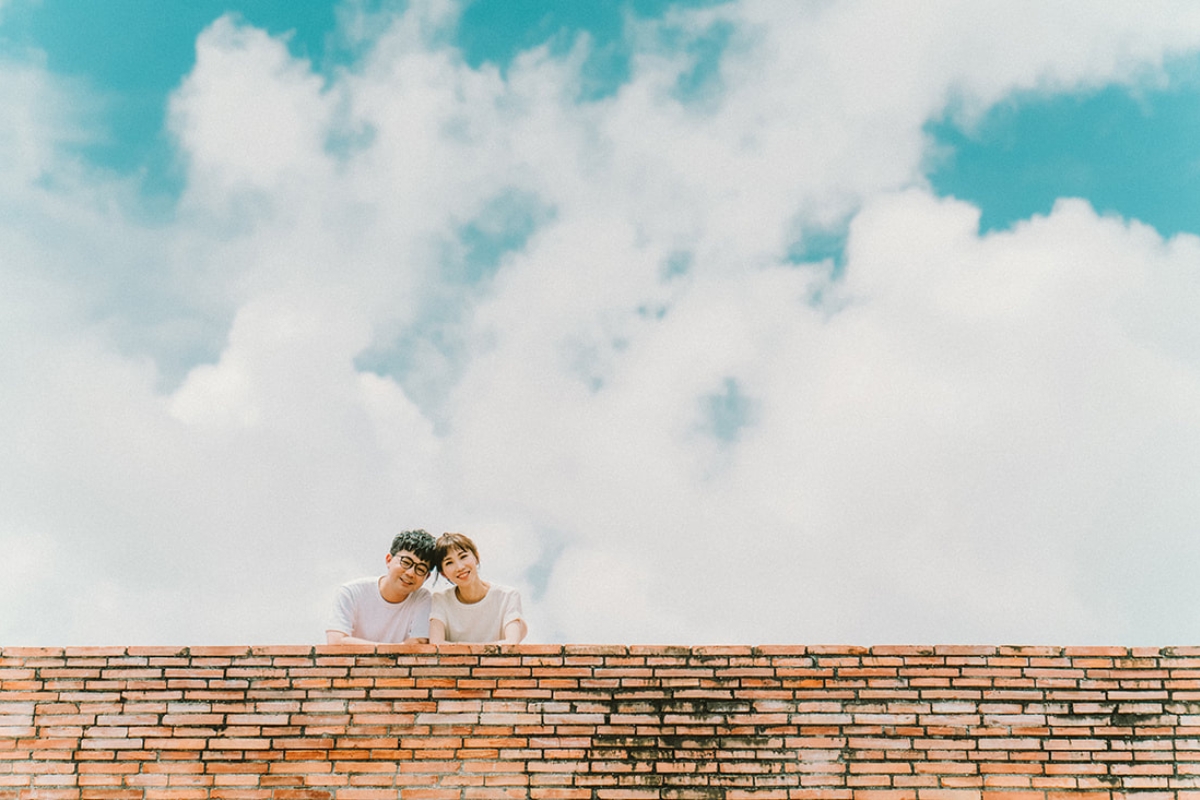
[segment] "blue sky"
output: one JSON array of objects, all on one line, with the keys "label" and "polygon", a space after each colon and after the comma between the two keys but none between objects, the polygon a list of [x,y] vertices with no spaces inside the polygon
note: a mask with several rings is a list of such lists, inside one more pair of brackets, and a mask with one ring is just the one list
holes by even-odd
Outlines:
[{"label": "blue sky", "polygon": [[[270,0],[231,3],[224,0],[201,0],[178,5],[153,4],[140,0],[115,0],[101,4],[58,0],[15,0],[5,8],[0,37],[4,52],[18,56],[31,47],[44,54],[47,67],[59,75],[83,78],[109,100],[101,121],[109,136],[84,148],[88,157],[102,165],[122,170],[148,169],[151,185],[169,178],[169,143],[162,138],[166,98],[195,64],[194,45],[199,32],[227,12],[285,39],[293,56],[310,60],[324,74],[353,61],[353,47],[337,32],[337,4],[329,2],[300,3]],[[556,3],[543,0],[476,0],[464,8],[454,41],[472,67],[488,62],[504,66],[520,51],[547,43],[561,51],[578,35],[585,31],[598,46],[589,70],[597,94],[609,91],[628,75],[628,51],[620,39],[625,14],[657,15],[671,5],[667,0],[640,0],[633,2]],[[397,5],[375,1],[369,5],[377,9]]]},{"label": "blue sky", "polygon": [[1058,196],[1084,197],[1099,210],[1143,220],[1168,235],[1183,231],[1196,231],[1200,214],[1200,160],[1197,156],[1196,134],[1200,129],[1200,87],[1196,80],[1196,61],[1174,65],[1175,78],[1169,88],[1134,93],[1121,88],[1107,87],[1061,97],[1019,96],[991,110],[977,127],[965,132],[951,124],[933,124],[929,127],[940,143],[952,150],[949,159],[929,176],[936,190],[978,203],[983,211],[982,224],[986,229],[1003,227],[1034,214],[1047,214]]},{"label": "blue sky", "polygon": [[[535,641],[1181,643],[1200,632],[1200,591],[1189,568],[1200,555],[1200,237],[1200,8],[1174,0],[1140,11],[1114,0],[1087,9],[966,0],[916,8],[888,2],[428,0],[323,3],[0,0],[0,375],[0,487],[0,607],[0,645],[316,641],[335,585],[373,570],[396,527],[467,531],[481,544],[485,575],[525,590]],[[86,564],[75,591],[62,592],[57,577],[66,562]]]},{"label": "blue sky", "polygon": [[[1032,214],[1046,214],[1059,196],[1083,197],[1101,210],[1141,219],[1168,235],[1200,227],[1200,156],[1195,143],[1200,126],[1200,64],[1192,57],[1170,64],[1171,84],[1161,89],[1102,87],[1062,96],[1028,92],[1011,97],[966,130],[953,120],[932,120],[927,129],[946,152],[931,165],[929,180],[939,193],[956,196],[981,206],[983,229],[1003,228]],[[11,58],[35,48],[53,73],[87,80],[107,101],[101,117],[102,138],[83,147],[86,156],[100,165],[123,171],[143,171],[149,191],[171,186],[171,146],[163,131],[167,96],[193,67],[195,37],[216,18],[227,12],[286,40],[290,51],[325,74],[352,61],[352,50],[337,30],[337,4],[257,0],[237,3],[203,0],[170,7],[138,0],[81,3],[70,0],[10,0],[0,21],[0,43]],[[628,77],[628,47],[620,35],[626,14],[655,17],[674,5],[712,6],[713,0],[676,4],[663,0],[562,3],[551,0],[475,0],[465,5],[453,41],[473,67],[488,62],[504,67],[521,51],[547,43],[561,52],[582,32],[597,44],[587,71],[597,94],[609,93]]]},{"label": "blue sky", "polygon": [[46,66],[56,74],[83,79],[109,101],[101,120],[108,137],[85,148],[86,154],[100,164],[122,170],[150,169],[157,172],[167,168],[163,124],[168,93],[176,88],[195,63],[195,37],[223,13],[235,13],[275,34],[288,34],[289,47],[295,54],[324,64],[327,38],[335,29],[335,5],[322,3],[300,4],[277,1],[244,3],[200,2],[169,5],[123,0],[100,4],[66,0],[9,3],[5,8],[0,30],[6,53],[15,58],[32,48],[44,54]]}]

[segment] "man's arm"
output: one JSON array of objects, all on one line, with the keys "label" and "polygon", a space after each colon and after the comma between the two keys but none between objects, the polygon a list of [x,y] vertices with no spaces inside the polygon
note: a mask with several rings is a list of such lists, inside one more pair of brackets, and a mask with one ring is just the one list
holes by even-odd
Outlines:
[{"label": "man's arm", "polygon": [[431,611],[432,607],[432,595],[425,589],[413,613],[413,619],[408,628],[407,635],[403,640],[403,644],[429,644]]},{"label": "man's arm", "polygon": [[335,630],[326,630],[327,640],[327,644],[377,644],[377,642],[351,636],[341,631]]}]

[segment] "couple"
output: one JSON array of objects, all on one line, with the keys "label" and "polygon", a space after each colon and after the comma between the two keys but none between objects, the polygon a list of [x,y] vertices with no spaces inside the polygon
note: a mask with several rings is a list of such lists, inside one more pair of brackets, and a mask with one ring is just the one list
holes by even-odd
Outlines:
[{"label": "couple", "polygon": [[[397,534],[385,559],[386,575],[354,580],[339,587],[331,618],[326,630],[328,644],[397,643],[415,644],[452,642],[517,644],[528,633],[517,589],[483,581],[479,575],[479,554],[473,541],[461,533],[445,533],[435,541],[428,532],[418,529]],[[453,585],[433,593],[422,586],[433,568]]]}]

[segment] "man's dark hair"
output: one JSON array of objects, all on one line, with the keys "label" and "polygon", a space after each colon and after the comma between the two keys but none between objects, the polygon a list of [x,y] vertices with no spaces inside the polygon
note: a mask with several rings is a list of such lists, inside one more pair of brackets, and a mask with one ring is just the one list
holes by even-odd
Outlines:
[{"label": "man's dark hair", "polygon": [[434,566],[434,559],[435,541],[431,534],[422,529],[417,529],[401,532],[394,537],[389,553],[393,556],[402,550],[407,550],[430,566]]}]

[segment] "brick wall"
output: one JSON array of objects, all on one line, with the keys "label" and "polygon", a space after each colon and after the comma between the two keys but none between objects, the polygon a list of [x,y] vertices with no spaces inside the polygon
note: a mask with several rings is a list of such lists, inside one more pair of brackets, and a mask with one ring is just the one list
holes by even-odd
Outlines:
[{"label": "brick wall", "polygon": [[515,647],[269,647],[0,649],[0,800],[24,798],[299,800],[363,800],[409,798],[842,798],[1030,800],[1200,797],[1200,648],[1149,649],[1023,647],[652,647],[531,645]]}]

